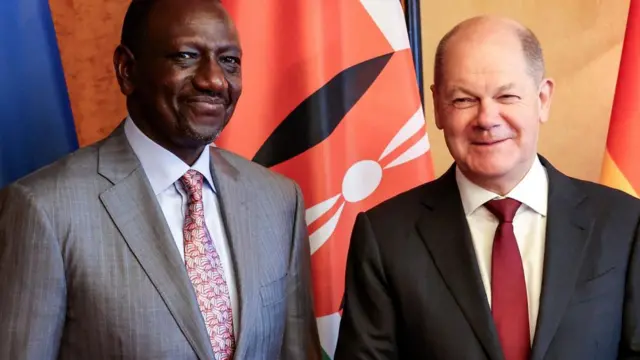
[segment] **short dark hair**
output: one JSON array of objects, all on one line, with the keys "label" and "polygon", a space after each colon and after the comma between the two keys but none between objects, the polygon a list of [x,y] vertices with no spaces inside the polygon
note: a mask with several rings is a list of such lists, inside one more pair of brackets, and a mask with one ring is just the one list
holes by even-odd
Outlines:
[{"label": "short dark hair", "polygon": [[159,1],[157,0],[132,0],[128,8],[124,18],[121,35],[121,44],[127,47],[132,53],[136,54],[139,50],[141,45],[144,41],[146,34],[147,22],[154,5]]},{"label": "short dark hair", "polygon": [[[521,44],[523,53],[528,66],[528,70],[531,76],[537,81],[541,81],[545,73],[545,66],[542,48],[539,41],[533,32],[529,28],[523,27],[518,27],[515,30]],[[460,29],[461,23],[447,33],[440,41],[437,47],[434,63],[434,83],[437,87],[442,81],[442,70],[446,48],[449,41]]]}]

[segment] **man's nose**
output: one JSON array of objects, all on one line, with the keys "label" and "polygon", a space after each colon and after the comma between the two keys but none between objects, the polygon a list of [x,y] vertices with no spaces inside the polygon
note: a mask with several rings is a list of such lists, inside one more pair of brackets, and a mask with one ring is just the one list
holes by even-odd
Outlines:
[{"label": "man's nose", "polygon": [[202,61],[198,68],[193,80],[195,87],[200,90],[214,93],[225,92],[229,86],[223,70],[218,62],[215,58],[207,58]]},{"label": "man's nose", "polygon": [[476,120],[476,126],[482,129],[490,129],[494,127],[499,125],[500,121],[500,105],[490,99],[482,99],[478,107],[478,112]]}]

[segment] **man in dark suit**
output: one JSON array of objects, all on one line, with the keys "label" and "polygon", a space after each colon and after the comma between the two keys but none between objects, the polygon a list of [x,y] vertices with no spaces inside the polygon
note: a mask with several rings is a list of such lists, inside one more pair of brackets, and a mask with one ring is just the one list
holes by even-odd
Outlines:
[{"label": "man in dark suit", "polygon": [[234,154],[209,146],[231,117],[241,92],[241,48],[235,26],[218,0],[133,0],[125,17],[121,43],[114,52],[115,73],[122,92],[126,97],[129,116],[110,136],[20,180],[0,192],[0,359],[33,360],[60,359],[169,359],[174,360],[287,359],[320,359],[320,348],[313,309],[310,279],[310,253],[301,193],[296,183]]},{"label": "man in dark suit", "polygon": [[432,90],[437,128],[442,130],[455,164],[441,178],[395,197],[358,216],[352,236],[347,266],[345,302],[335,360],[380,359],[526,360],[640,359],[640,249],[638,245],[640,218],[640,201],[619,191],[563,175],[536,152],[540,125],[547,120],[554,86],[553,81],[544,77],[544,63],[539,43],[531,31],[511,20],[480,16],[459,24],[443,38],[437,50]]}]

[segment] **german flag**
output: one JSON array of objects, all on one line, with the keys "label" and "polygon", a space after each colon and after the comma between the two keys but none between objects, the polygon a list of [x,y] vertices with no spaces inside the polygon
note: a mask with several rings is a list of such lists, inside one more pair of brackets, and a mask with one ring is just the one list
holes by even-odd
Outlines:
[{"label": "german flag", "polygon": [[222,0],[238,27],[243,49],[243,93],[233,118],[216,143],[296,180],[302,189],[307,207],[306,216],[311,244],[316,312],[325,358],[332,358],[337,338],[344,285],[344,275],[350,235],[357,213],[368,209],[388,198],[432,179],[433,173],[425,122],[403,7],[399,1],[361,0],[284,1],[278,0]]},{"label": "german flag", "polygon": [[615,95],[603,163],[601,179],[602,184],[619,189],[637,197],[640,193],[640,163],[638,159],[640,152],[640,0],[631,0]]}]

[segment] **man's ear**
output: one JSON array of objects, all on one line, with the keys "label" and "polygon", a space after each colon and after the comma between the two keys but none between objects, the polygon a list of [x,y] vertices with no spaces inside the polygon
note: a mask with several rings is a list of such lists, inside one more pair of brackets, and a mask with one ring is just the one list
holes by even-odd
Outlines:
[{"label": "man's ear", "polygon": [[135,71],[135,58],[132,52],[125,45],[119,45],[114,52],[113,58],[114,68],[121,92],[127,97],[133,93],[135,86],[135,79],[134,75]]},{"label": "man's ear", "polygon": [[442,126],[441,126],[439,113],[440,111],[440,104],[438,100],[438,91],[435,85],[431,85],[430,88],[432,95],[432,100],[434,108],[434,118],[435,124],[438,129],[442,130]]},{"label": "man's ear", "polygon": [[547,78],[542,81],[540,85],[539,92],[540,116],[540,122],[543,123],[547,122],[549,116],[553,93],[555,84],[553,79]]}]

